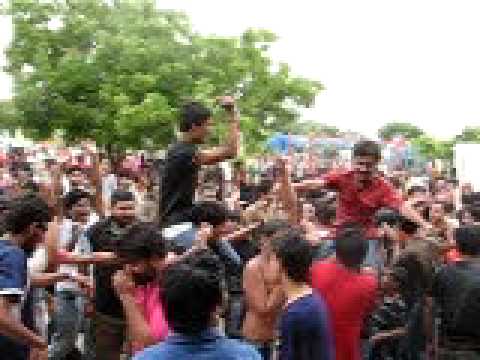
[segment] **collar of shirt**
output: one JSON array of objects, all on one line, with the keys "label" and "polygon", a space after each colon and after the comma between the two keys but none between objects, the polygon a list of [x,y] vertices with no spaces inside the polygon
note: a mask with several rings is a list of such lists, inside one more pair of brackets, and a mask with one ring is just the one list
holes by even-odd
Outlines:
[{"label": "collar of shirt", "polygon": [[166,341],[170,343],[181,344],[193,344],[213,341],[219,338],[223,338],[224,336],[218,328],[213,327],[207,329],[203,331],[199,334],[195,336],[188,335],[172,332]]}]

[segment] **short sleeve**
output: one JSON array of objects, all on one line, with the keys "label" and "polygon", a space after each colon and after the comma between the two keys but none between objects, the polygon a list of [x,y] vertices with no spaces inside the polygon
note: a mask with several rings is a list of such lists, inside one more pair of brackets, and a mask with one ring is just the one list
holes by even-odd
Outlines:
[{"label": "short sleeve", "polygon": [[321,178],[325,181],[325,187],[333,190],[337,190],[339,189],[341,185],[341,181],[344,175],[344,174],[341,173],[337,171],[334,171],[330,172]]},{"label": "short sleeve", "polygon": [[22,296],[24,293],[24,288],[26,284],[26,260],[24,254],[20,251],[4,251],[0,256],[0,295],[15,295]]},{"label": "short sleeve", "polygon": [[382,204],[383,207],[387,207],[392,209],[399,210],[401,206],[403,201],[401,195],[395,189],[391,184],[383,180],[382,179],[383,183],[382,187],[383,189]]}]

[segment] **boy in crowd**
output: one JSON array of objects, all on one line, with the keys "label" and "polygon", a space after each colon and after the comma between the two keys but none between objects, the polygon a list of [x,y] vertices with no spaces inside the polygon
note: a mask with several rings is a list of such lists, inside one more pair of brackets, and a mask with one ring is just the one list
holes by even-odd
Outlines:
[{"label": "boy in crowd", "polygon": [[168,322],[173,331],[163,343],[149,348],[135,356],[134,360],[152,360],[156,359],[171,360],[181,359],[186,360],[207,359],[212,360],[261,360],[259,354],[251,347],[234,340],[226,338],[216,328],[220,311],[224,301],[225,291],[222,267],[217,257],[208,250],[200,250],[192,253],[177,263],[168,268],[163,278],[163,295]]},{"label": "boy in crowd", "polygon": [[286,299],[286,305],[280,319],[280,347],[279,360],[333,360],[333,345],[327,308],[321,295],[314,292],[308,283],[309,271],[313,258],[310,245],[300,232],[293,230],[275,238],[272,243],[273,253],[273,260],[279,272],[282,286]]},{"label": "boy in crowd", "polygon": [[329,310],[334,331],[336,354],[336,360],[361,360],[361,349],[360,336],[364,321],[374,309],[377,296],[377,279],[372,275],[362,273],[361,267],[367,252],[367,244],[363,237],[360,229],[346,228],[338,233],[336,240],[336,259],[317,262],[312,266],[311,275],[312,287],[318,291],[325,299]]},{"label": "boy in crowd", "polygon": [[250,342],[255,345],[262,356],[263,360],[270,360],[273,353],[276,326],[285,298],[278,272],[272,265],[272,259],[273,255],[271,243],[274,236],[281,232],[287,232],[290,228],[289,222],[277,220],[271,220],[261,227],[258,235],[260,239],[260,254],[249,261],[245,268],[243,276],[243,285],[246,301],[246,313],[243,325],[243,336]]},{"label": "boy in crowd", "polygon": [[5,219],[5,226],[7,233],[0,242],[0,334],[0,353],[2,358],[13,360],[27,360],[30,352],[32,357],[36,356],[40,359],[47,359],[47,342],[32,331],[33,315],[30,308],[24,307],[28,294],[27,255],[32,253],[38,244],[42,242],[50,220],[47,203],[33,195],[27,195],[12,201],[9,211]]},{"label": "boy in crowd", "polygon": [[233,97],[225,97],[221,99],[221,104],[228,114],[230,125],[228,139],[225,145],[207,149],[198,149],[198,145],[202,144],[207,140],[212,121],[212,115],[211,111],[199,103],[193,102],[185,104],[180,111],[180,119],[179,128],[181,135],[181,139],[169,148],[163,170],[160,193],[161,194],[160,211],[161,220],[166,224],[171,225],[189,221],[189,215],[194,204],[195,192],[197,187],[198,175],[201,165],[212,165],[236,156],[238,151],[239,137],[239,118]]}]

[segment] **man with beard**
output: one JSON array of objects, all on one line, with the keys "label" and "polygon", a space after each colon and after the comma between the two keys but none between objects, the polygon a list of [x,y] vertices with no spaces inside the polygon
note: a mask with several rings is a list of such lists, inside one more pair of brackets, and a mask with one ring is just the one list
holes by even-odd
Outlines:
[{"label": "man with beard", "polygon": [[314,180],[309,180],[293,185],[297,191],[305,191],[326,188],[338,191],[338,202],[336,216],[336,224],[339,228],[343,225],[355,223],[361,226],[365,231],[368,242],[368,250],[365,265],[371,267],[381,267],[380,245],[378,229],[375,225],[375,215],[381,208],[388,208],[396,210],[406,218],[413,221],[429,232],[432,228],[431,224],[425,221],[421,215],[407,203],[403,202],[401,196],[379,171],[378,166],[381,160],[381,147],[373,141],[360,141],[354,145],[353,152],[352,169],[339,171],[335,169],[322,178]]},{"label": "man with beard", "polygon": [[12,360],[27,360],[30,352],[35,352],[38,357],[45,358],[47,351],[47,343],[39,336],[32,331],[33,319],[32,309],[26,306],[28,293],[27,266],[27,255],[33,252],[37,245],[42,242],[50,220],[47,204],[37,196],[28,195],[15,200],[10,204],[10,208],[5,220],[5,225],[7,233],[0,241],[0,353],[2,358]]},{"label": "man with beard", "polygon": [[128,343],[125,352],[131,355],[166,338],[168,331],[168,326],[163,313],[163,307],[160,300],[159,275],[164,266],[167,253],[165,243],[159,231],[153,224],[145,223],[137,223],[132,225],[116,245],[115,253],[123,267],[115,273],[112,280],[114,288],[123,308],[128,336]]},{"label": "man with beard", "polygon": [[[82,327],[84,330],[84,354],[87,359],[92,358],[91,351],[93,352],[91,322],[85,317],[88,303],[88,299],[84,297],[77,283],[73,281],[57,282],[55,289],[56,305],[54,320],[55,329],[53,336],[51,349],[49,353],[50,359],[61,360],[67,358],[69,353],[76,352],[76,340]],[[80,255],[91,253],[91,247],[87,238],[88,231],[98,220],[98,216],[91,210],[91,195],[84,190],[76,189],[66,194],[64,204],[66,217],[59,224],[59,238],[58,249]],[[80,267],[73,265],[60,265],[58,271],[63,274],[67,274],[73,278],[79,276],[89,276],[91,270],[84,266]]]},{"label": "man with beard", "polygon": [[[107,263],[97,265],[94,272],[95,282],[95,303],[96,307],[95,320],[95,335],[96,342],[95,346],[97,356],[105,360],[118,360],[121,353],[124,342],[125,330],[125,319],[121,302],[116,295],[111,282],[113,274],[121,268],[121,264],[111,264]],[[93,252],[111,252],[115,250],[116,244],[128,230],[129,226],[133,224],[135,220],[135,201],[133,193],[116,191],[111,195],[111,216],[99,222],[91,228],[89,239]]]}]

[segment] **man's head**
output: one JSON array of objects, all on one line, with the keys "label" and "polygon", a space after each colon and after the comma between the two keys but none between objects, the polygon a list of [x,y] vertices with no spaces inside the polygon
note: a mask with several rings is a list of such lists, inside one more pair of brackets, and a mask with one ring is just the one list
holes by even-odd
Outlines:
[{"label": "man's head", "polygon": [[353,227],[346,227],[340,230],[336,238],[336,256],[338,261],[350,268],[356,268],[360,267],[364,260],[367,253],[367,242],[364,238],[362,231],[359,228]]},{"label": "man's head", "polygon": [[480,256],[480,225],[468,225],[464,226],[461,226],[455,230],[455,237],[458,249],[461,254],[469,256]]},{"label": "man's head", "polygon": [[66,194],[64,200],[64,205],[67,215],[73,220],[80,223],[85,223],[87,222],[91,212],[91,197],[89,193],[83,190],[79,189],[75,189]]},{"label": "man's head", "polygon": [[360,141],[354,145],[353,152],[353,168],[356,177],[358,181],[362,183],[371,181],[375,175],[377,171],[377,166],[381,159],[381,151],[380,147],[376,142],[372,141]]},{"label": "man's head", "polygon": [[30,194],[13,200],[9,207],[8,213],[5,218],[5,225],[6,231],[20,240],[22,248],[27,251],[33,251],[38,243],[42,243],[44,239],[44,235],[48,228],[48,223],[50,220],[50,216],[48,206],[42,199],[34,195]]},{"label": "man's head", "polygon": [[163,296],[166,312],[167,319],[169,324],[175,332],[192,336],[196,336],[213,325],[213,320],[216,313],[223,303],[224,295],[224,285],[223,270],[220,262],[217,257],[208,251],[203,251],[200,253],[193,253],[167,269],[163,278]]},{"label": "man's head", "polygon": [[187,134],[190,140],[195,143],[203,143],[209,135],[209,128],[211,124],[211,111],[201,104],[197,102],[189,102],[180,108],[180,121],[179,128],[180,132]]},{"label": "man's head", "polygon": [[135,219],[136,211],[135,200],[134,196],[131,192],[119,191],[114,191],[111,196],[111,215],[114,220],[120,225],[128,225],[132,223]]},{"label": "man's head", "polygon": [[313,256],[310,244],[305,238],[301,232],[296,230],[293,230],[279,235],[272,240],[273,258],[278,267],[281,276],[283,281],[296,283],[300,284],[308,282],[309,274],[309,270],[313,260]]},{"label": "man's head", "polygon": [[66,173],[69,180],[72,188],[80,188],[84,185],[86,181],[86,177],[83,172],[81,168],[77,167],[71,167],[67,169]]},{"label": "man's head", "polygon": [[137,285],[144,285],[157,279],[158,272],[162,270],[167,252],[166,244],[158,228],[152,224],[146,223],[134,223],[114,244],[114,251],[119,258],[126,266],[131,273]]},{"label": "man's head", "polygon": [[214,237],[220,238],[227,233],[230,229],[229,224],[229,220],[232,218],[230,213],[223,204],[216,202],[200,202],[195,204],[191,211],[190,217],[191,221],[194,225],[199,226],[203,223],[209,224],[213,227]]},{"label": "man's head", "polygon": [[259,242],[260,248],[263,253],[271,253],[271,242],[274,237],[282,233],[286,233],[291,229],[291,225],[287,221],[279,219],[273,219],[266,222],[258,229],[257,234],[259,238]]}]

